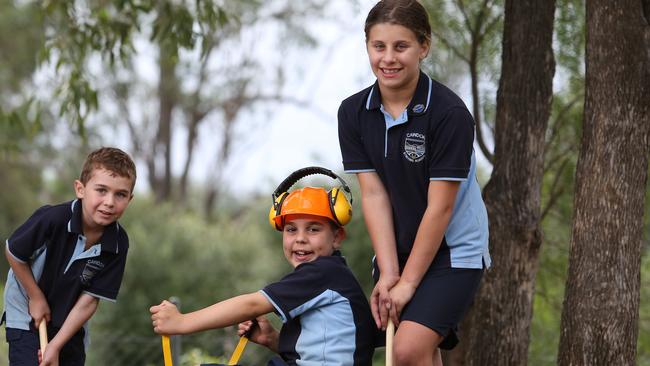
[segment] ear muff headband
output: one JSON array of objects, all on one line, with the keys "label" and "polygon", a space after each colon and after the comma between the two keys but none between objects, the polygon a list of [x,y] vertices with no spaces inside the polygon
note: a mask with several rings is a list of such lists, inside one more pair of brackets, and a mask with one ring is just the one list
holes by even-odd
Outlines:
[{"label": "ear muff headband", "polygon": [[[318,174],[325,175],[333,179],[338,180],[342,185],[338,188],[334,188],[328,192],[328,199],[332,215],[338,224],[342,226],[346,225],[351,220],[351,204],[353,201],[351,191],[345,180],[330,170],[322,167],[313,166],[300,169],[292,173],[279,184],[272,195],[273,204],[269,214],[269,220],[272,226],[278,230],[282,230],[275,222],[275,217],[280,216],[284,199],[287,195],[288,190],[299,180],[310,175]],[[345,193],[341,194],[341,189],[349,195],[349,199],[346,197]]]}]

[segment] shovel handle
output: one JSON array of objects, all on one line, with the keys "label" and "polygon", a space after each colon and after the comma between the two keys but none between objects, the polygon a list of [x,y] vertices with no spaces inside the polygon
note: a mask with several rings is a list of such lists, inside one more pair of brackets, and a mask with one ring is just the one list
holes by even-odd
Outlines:
[{"label": "shovel handle", "polygon": [[164,360],[164,365],[167,366],[173,366],[171,351],[170,339],[168,335],[163,335],[162,338],[162,344]]},{"label": "shovel handle", "polygon": [[39,329],[39,338],[41,354],[44,354],[46,347],[48,343],[47,327],[45,318],[40,321],[38,329]]},{"label": "shovel handle", "polygon": [[395,331],[394,322],[389,318],[387,325],[386,332],[386,343],[385,347],[386,359],[385,366],[393,366],[393,338]]},{"label": "shovel handle", "polygon": [[254,328],[258,323],[256,319],[252,319],[252,324],[249,330],[244,333],[240,338],[238,343],[227,365],[237,365],[244,351],[245,347]]}]

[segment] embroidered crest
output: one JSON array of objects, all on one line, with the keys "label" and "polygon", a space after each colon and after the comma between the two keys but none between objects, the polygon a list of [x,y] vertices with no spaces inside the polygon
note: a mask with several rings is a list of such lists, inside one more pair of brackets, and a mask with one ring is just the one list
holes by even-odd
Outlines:
[{"label": "embroidered crest", "polygon": [[89,286],[91,281],[97,273],[101,271],[105,266],[103,262],[97,260],[90,259],[86,263],[82,272],[80,276],[80,279],[83,285]]},{"label": "embroidered crest", "polygon": [[423,160],[425,156],[425,144],[426,140],[424,135],[419,133],[407,133],[406,136],[404,146],[404,150],[403,154],[406,159],[411,162],[419,162]]},{"label": "embroidered crest", "polygon": [[416,113],[421,113],[424,109],[425,108],[423,104],[416,104],[412,109],[413,112]]}]

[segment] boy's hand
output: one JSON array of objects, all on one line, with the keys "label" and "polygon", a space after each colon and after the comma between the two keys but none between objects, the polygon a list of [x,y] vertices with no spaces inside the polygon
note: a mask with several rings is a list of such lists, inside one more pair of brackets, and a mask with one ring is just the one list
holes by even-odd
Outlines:
[{"label": "boy's hand", "polygon": [[150,309],[153,328],[155,333],[163,335],[172,335],[179,334],[182,332],[181,328],[183,315],[178,310],[174,304],[164,299],[159,305],[153,306]]},{"label": "boy's hand", "polygon": [[29,314],[33,319],[37,329],[40,323],[44,318],[48,323],[50,320],[51,314],[49,306],[44,296],[42,294],[39,296],[29,298]]},{"label": "boy's hand", "polygon": [[39,362],[39,366],[59,366],[59,349],[53,345],[52,346],[48,345],[46,349],[44,356],[40,349],[38,352]]},{"label": "boy's hand", "polygon": [[377,327],[385,331],[388,320],[389,314],[393,306],[390,294],[390,289],[399,281],[399,276],[389,276],[382,273],[371,294],[370,303],[373,317],[374,317]]},{"label": "boy's hand", "polygon": [[249,340],[253,342],[269,348],[277,337],[277,332],[265,316],[256,317],[256,324],[252,321],[241,322],[238,326],[238,334],[241,338],[245,333],[251,331],[248,335]]}]

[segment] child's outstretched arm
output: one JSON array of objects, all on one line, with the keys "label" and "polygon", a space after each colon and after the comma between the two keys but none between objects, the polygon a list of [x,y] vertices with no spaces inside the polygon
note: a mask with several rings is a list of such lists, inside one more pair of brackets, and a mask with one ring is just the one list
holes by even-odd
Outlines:
[{"label": "child's outstretched arm", "polygon": [[42,319],[48,322],[50,321],[50,309],[45,296],[37,284],[30,267],[28,263],[22,262],[15,258],[10,252],[8,248],[5,248],[5,254],[8,262],[20,284],[21,284],[26,291],[29,299],[28,309],[30,316],[34,319],[35,327],[38,327]]},{"label": "child's outstretched arm", "polygon": [[152,314],[151,318],[153,322],[154,331],[159,334],[169,335],[194,333],[202,330],[221,328],[234,325],[244,321],[253,319],[259,316],[272,312],[274,308],[267,298],[259,292],[256,292],[231,298],[212,305],[208,307],[186,314],[181,314],[177,309],[175,305],[170,302],[165,300],[160,304],[149,308]]},{"label": "child's outstretched arm", "polygon": [[256,318],[256,326],[251,320],[240,323],[238,327],[238,335],[242,336],[249,332],[248,338],[253,342],[269,348],[272,352],[278,353],[279,337],[279,333],[268,320],[265,316],[260,316]]}]

